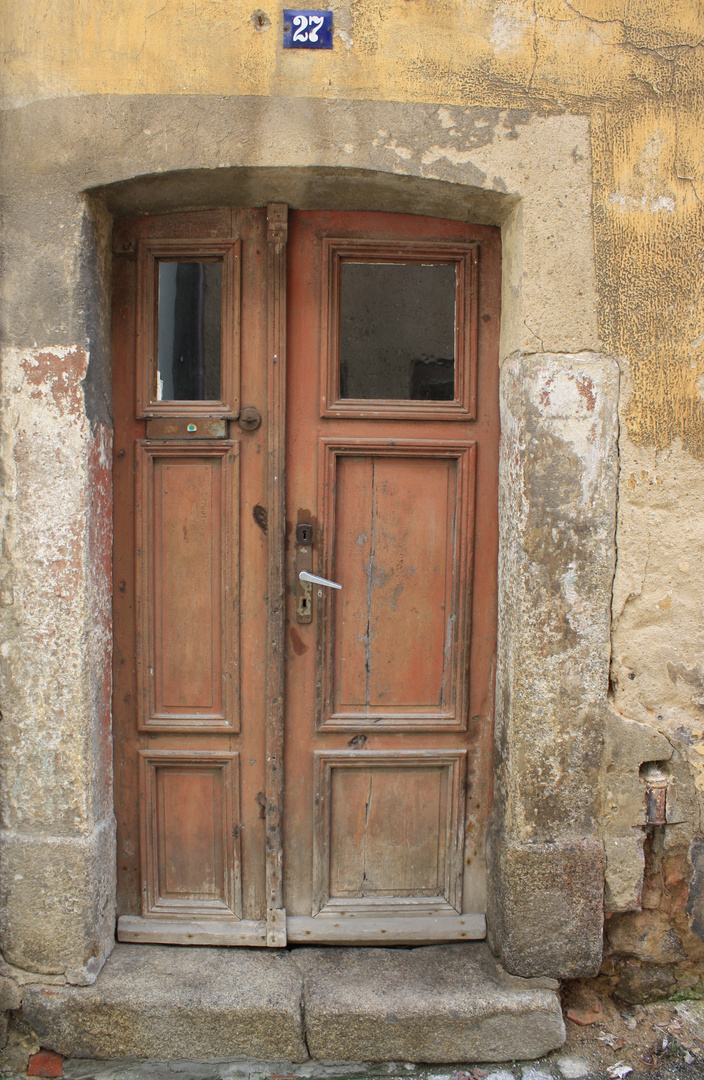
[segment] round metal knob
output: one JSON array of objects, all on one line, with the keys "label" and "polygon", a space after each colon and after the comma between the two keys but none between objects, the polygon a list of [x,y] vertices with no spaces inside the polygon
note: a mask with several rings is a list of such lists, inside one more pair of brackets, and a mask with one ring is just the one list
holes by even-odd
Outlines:
[{"label": "round metal knob", "polygon": [[247,407],[241,410],[238,421],[241,428],[246,431],[252,431],[257,429],[261,423],[261,415],[257,409],[253,407]]}]

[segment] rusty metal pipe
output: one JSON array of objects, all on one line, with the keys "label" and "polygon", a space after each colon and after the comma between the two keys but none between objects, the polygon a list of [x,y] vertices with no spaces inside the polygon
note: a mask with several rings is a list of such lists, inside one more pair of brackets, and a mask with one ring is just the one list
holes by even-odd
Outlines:
[{"label": "rusty metal pipe", "polygon": [[646,812],[646,824],[654,826],[661,826],[667,824],[667,796],[670,779],[666,774],[656,768],[645,774]]}]

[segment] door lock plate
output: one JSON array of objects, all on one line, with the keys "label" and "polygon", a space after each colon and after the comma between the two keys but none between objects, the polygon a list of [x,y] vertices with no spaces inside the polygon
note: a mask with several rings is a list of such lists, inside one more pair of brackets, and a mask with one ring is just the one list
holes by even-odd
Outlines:
[{"label": "door lock plate", "polygon": [[299,575],[301,571],[312,572],[312,553],[313,529],[311,523],[298,523],[296,527],[296,556],[295,577],[296,599],[296,619],[299,624],[308,624],[312,622],[313,589],[311,583],[300,579]]}]

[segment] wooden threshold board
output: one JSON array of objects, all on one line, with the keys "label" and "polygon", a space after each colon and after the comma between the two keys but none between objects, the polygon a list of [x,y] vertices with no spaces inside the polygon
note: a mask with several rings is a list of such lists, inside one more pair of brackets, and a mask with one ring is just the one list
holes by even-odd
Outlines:
[{"label": "wooden threshold board", "polygon": [[118,921],[117,938],[119,942],[166,944],[261,947],[266,945],[267,933],[265,921],[250,921],[244,920],[228,923],[212,920],[172,920],[131,916],[121,916]]},{"label": "wooden threshold board", "polygon": [[[486,936],[486,919],[481,913],[431,919],[401,916],[392,921],[387,918],[357,917],[350,918],[291,916],[286,921],[288,943],[331,943],[340,945],[371,944],[415,945],[467,940],[483,940]],[[230,925],[202,920],[164,920],[123,915],[118,921],[117,937],[120,942],[195,945],[261,947],[266,944],[266,922],[241,920]]]},{"label": "wooden threshold board", "polygon": [[287,921],[287,938],[290,943],[361,944],[371,945],[402,944],[416,945],[467,940],[480,940],[486,938],[486,921],[483,913],[451,916],[440,916],[434,919],[428,917],[400,916],[396,918],[355,917],[339,918],[327,916],[308,917],[304,916],[288,916]]}]

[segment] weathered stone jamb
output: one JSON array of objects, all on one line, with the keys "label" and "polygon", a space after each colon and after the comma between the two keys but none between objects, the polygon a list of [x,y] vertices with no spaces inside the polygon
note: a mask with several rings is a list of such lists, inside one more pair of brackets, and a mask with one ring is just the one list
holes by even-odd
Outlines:
[{"label": "weathered stone jamb", "polygon": [[501,382],[502,439],[499,490],[499,618],[497,656],[495,796],[488,843],[489,902],[487,915],[490,940],[511,973],[568,977],[595,975],[600,965],[603,916],[603,854],[600,788],[610,653],[610,606],[615,557],[619,369],[612,358],[591,354],[540,354],[516,354],[503,364]]},{"label": "weathered stone jamb", "polygon": [[99,424],[111,430],[113,422],[112,397],[111,334],[112,288],[112,233],[114,217],[106,208],[104,200],[87,190],[83,198],[82,233],[80,250],[77,255],[78,300],[84,313],[86,338],[90,344],[90,361],[83,384],[86,414],[93,427]]},{"label": "weathered stone jamb", "polygon": [[[64,974],[68,983],[80,986],[93,984],[114,945],[115,878],[116,853],[114,821],[112,817],[96,825],[89,834],[78,836],[39,836],[7,830],[1,832],[4,872],[24,883],[9,893],[3,919],[6,959],[42,974]],[[42,933],[33,939],[31,929],[40,925]],[[55,879],[61,873],[61,882],[57,890]]]},{"label": "weathered stone jamb", "polygon": [[60,973],[79,985],[94,980],[114,942],[115,843],[110,736],[111,662],[112,440],[110,430],[100,423],[92,425],[85,414],[83,385],[89,363],[87,346],[3,349],[2,368],[5,415],[2,432],[3,490],[3,571],[6,587],[1,614],[3,641],[0,664],[4,707],[0,868],[4,901],[0,914],[0,931],[5,958],[15,965],[43,973]]}]

